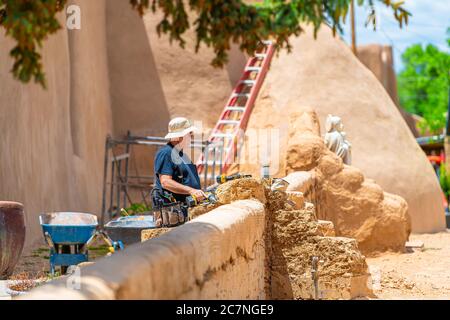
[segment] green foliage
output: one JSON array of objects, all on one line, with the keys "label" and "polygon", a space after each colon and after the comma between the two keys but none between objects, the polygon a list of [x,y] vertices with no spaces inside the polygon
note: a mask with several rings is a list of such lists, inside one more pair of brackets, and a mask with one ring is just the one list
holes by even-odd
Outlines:
[{"label": "green foliage", "polygon": [[92,260],[90,261],[97,259],[97,258],[107,256],[110,252],[110,246],[106,244],[101,244],[103,245],[91,246],[89,248],[89,260]]},{"label": "green foliage", "polygon": [[33,77],[35,82],[39,83],[45,87],[45,78],[42,65],[42,58],[37,49],[42,47],[42,41],[61,28],[60,24],[56,18],[56,14],[64,8],[66,0],[0,0],[0,26],[6,30],[6,35],[14,39],[17,45],[9,52],[14,61],[12,70],[13,76],[23,82],[29,82]]},{"label": "green foliage", "polygon": [[[311,23],[317,32],[322,23],[328,23],[334,30],[342,31],[342,25],[346,19],[351,0],[266,0],[262,1],[226,0],[130,0],[131,4],[142,16],[148,8],[154,12],[163,12],[163,17],[157,28],[158,34],[168,34],[171,40],[184,47],[185,43],[183,35],[192,25],[197,36],[196,51],[203,44],[213,48],[216,55],[211,64],[220,68],[228,61],[228,52],[233,42],[239,45],[242,51],[252,54],[257,50],[261,40],[273,39],[278,46],[278,50],[284,48],[291,49],[288,38],[292,35],[299,35],[303,30],[299,23]],[[67,0],[0,0],[0,27],[6,28],[6,34],[14,39],[18,45],[11,51],[14,61],[13,73],[15,77],[24,82],[29,82],[31,78],[44,85],[45,79],[42,69],[42,58],[38,51],[43,39],[58,30],[60,26],[55,16],[65,4]],[[368,4],[371,9],[370,19],[374,26],[376,25],[374,2],[382,3],[391,9],[400,26],[408,22],[409,13],[403,7],[403,1],[379,0],[357,0],[358,5]],[[191,20],[187,15],[188,10],[193,13]]]},{"label": "green foliage", "polygon": [[[440,50],[431,44],[424,47],[422,45],[416,44],[406,49],[402,56],[404,64],[404,68],[398,76],[398,87],[400,103],[404,109],[412,113],[422,116],[424,119],[419,125],[422,131],[428,130],[433,134],[440,134],[446,124],[446,114],[448,107],[449,100],[450,74],[450,54]],[[450,47],[450,36],[448,40]]]},{"label": "green foliage", "polygon": [[450,173],[445,164],[444,163],[440,165],[440,173],[439,178],[441,187],[443,191],[447,198],[450,196]]},{"label": "green foliage", "polygon": [[124,216],[131,216],[136,215],[140,213],[143,213],[148,212],[152,210],[152,208],[142,203],[135,203],[131,205],[130,206],[130,207],[123,209],[121,209],[121,215]]}]

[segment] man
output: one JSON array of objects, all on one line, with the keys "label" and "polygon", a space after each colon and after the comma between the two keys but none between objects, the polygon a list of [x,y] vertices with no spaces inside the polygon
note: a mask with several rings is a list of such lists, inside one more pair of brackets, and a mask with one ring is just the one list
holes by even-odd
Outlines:
[{"label": "man", "polygon": [[[169,132],[165,138],[170,141],[156,153],[154,164],[154,170],[156,179],[155,186],[152,194],[153,204],[156,208],[161,207],[161,205],[176,202],[185,202],[187,196],[191,195],[200,201],[206,197],[204,193],[201,189],[200,179],[196,167],[189,158],[187,154],[196,128],[192,126],[189,120],[185,118],[179,117],[170,121],[168,128]],[[188,212],[184,212],[186,218]]]}]

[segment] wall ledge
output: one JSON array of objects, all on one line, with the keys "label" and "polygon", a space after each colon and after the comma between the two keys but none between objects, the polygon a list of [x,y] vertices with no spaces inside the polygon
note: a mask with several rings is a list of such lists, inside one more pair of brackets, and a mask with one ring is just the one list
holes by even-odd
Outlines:
[{"label": "wall ledge", "polygon": [[78,278],[76,273],[71,276],[61,278],[36,289],[20,299],[195,299],[265,299],[264,282],[265,271],[264,267],[265,251],[264,243],[265,213],[264,205],[256,200],[241,200],[215,209],[157,238],[131,246],[124,251],[102,259],[92,265],[80,268]]}]

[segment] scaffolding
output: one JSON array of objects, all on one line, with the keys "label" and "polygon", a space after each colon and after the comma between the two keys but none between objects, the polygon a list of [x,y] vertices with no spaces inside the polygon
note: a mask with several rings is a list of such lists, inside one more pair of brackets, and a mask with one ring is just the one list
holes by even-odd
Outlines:
[{"label": "scaffolding", "polygon": [[[109,221],[121,215],[121,210],[137,203],[143,204],[148,208],[152,207],[151,192],[154,187],[155,179],[154,174],[148,175],[143,175],[139,173],[136,164],[134,174],[130,174],[130,167],[131,163],[136,163],[136,157],[133,151],[133,146],[144,146],[149,148],[156,154],[157,151],[168,143],[167,139],[161,137],[145,136],[134,136],[129,131],[123,139],[115,139],[108,135],[105,144],[105,150],[103,180],[101,225],[105,224]],[[193,140],[190,147],[199,150],[206,156],[213,154],[213,165],[207,167],[202,173],[202,187],[205,191],[209,185],[214,183],[215,175],[222,174],[221,169],[222,156],[216,157],[216,154],[223,155],[223,143],[213,143],[206,141],[199,141]],[[138,201],[130,194],[138,194]],[[217,165],[220,169],[215,173]]]}]

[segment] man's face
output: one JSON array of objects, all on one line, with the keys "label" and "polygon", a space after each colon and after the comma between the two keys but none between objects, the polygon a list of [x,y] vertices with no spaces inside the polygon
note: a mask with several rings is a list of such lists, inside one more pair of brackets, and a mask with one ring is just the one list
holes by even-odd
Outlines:
[{"label": "man's face", "polygon": [[181,143],[182,149],[186,151],[190,148],[191,144],[191,142],[193,139],[193,133],[188,133],[190,134],[185,135],[182,140]]}]

